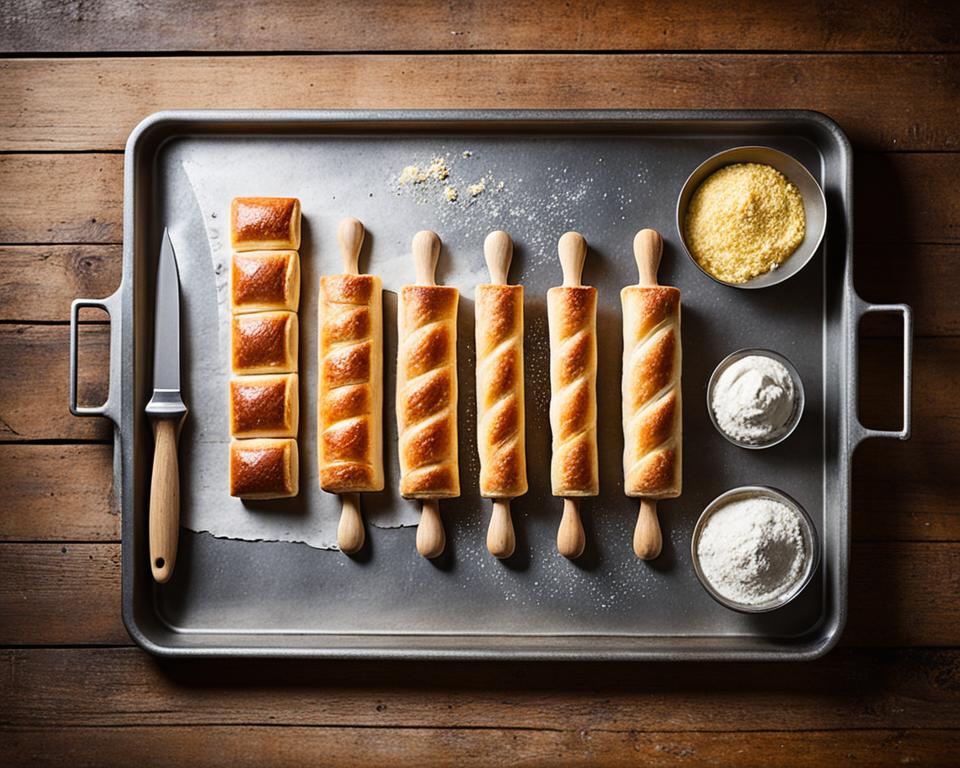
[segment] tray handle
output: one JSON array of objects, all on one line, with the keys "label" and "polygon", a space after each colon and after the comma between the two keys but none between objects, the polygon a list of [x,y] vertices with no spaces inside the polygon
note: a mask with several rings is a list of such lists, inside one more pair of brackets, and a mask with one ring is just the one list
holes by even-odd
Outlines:
[{"label": "tray handle", "polygon": [[900,430],[879,430],[866,427],[860,422],[858,411],[854,416],[854,424],[857,431],[856,442],[871,438],[888,438],[906,440],[911,436],[912,375],[913,345],[913,317],[911,307],[905,304],[875,304],[859,300],[856,310],[853,357],[852,363],[853,377],[853,394],[857,396],[859,383],[859,325],[862,318],[869,313],[898,313],[902,316],[903,328],[903,420]]},{"label": "tray handle", "polygon": [[[104,416],[118,423],[119,388],[120,378],[119,372],[120,356],[118,311],[120,290],[105,299],[78,298],[71,303],[70,325],[69,406],[71,414],[77,416]],[[77,403],[78,340],[79,312],[81,308],[99,308],[108,314],[110,325],[110,338],[108,382],[108,397],[100,406],[82,406]]]}]

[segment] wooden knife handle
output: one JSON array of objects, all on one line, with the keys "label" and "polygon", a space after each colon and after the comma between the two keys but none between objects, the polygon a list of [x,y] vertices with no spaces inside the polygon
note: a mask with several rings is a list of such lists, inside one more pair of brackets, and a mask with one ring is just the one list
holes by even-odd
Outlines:
[{"label": "wooden knife handle", "polygon": [[165,583],[171,578],[176,560],[178,544],[180,501],[178,454],[178,420],[161,418],[154,421],[155,448],[150,491],[149,526],[149,543],[151,566],[154,579],[159,583]]}]

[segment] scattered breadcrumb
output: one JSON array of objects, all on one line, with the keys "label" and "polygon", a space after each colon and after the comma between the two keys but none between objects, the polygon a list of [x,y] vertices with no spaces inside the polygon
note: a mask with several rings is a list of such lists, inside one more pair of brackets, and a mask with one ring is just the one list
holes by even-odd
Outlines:
[{"label": "scattered breadcrumb", "polygon": [[432,179],[439,181],[444,181],[449,175],[449,170],[443,157],[435,157],[427,167],[423,168],[417,165],[407,165],[402,171],[397,181],[399,185],[404,186],[408,184],[420,184]]},{"label": "scattered breadcrumb", "polygon": [[477,182],[468,186],[468,191],[471,197],[476,197],[481,194],[486,190],[486,178],[482,178]]},{"label": "scattered breadcrumb", "polygon": [[462,152],[462,158],[467,159],[471,157],[473,153],[471,152],[473,151],[466,150]]},{"label": "scattered breadcrumb", "polygon": [[458,198],[458,190],[451,186],[446,186],[444,189],[444,195],[447,201],[452,202],[456,202]]}]

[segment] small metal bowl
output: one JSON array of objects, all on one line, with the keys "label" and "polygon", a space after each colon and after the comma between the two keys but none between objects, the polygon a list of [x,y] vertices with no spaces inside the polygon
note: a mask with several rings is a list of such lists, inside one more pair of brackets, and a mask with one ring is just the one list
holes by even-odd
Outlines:
[{"label": "small metal bowl", "polygon": [[[760,348],[746,348],[734,352],[723,359],[715,368],[708,382],[706,390],[706,401],[708,413],[712,424],[721,435],[733,444],[745,449],[765,449],[783,442],[794,432],[801,419],[805,403],[805,398],[802,380],[794,365],[784,356],[771,350]],[[768,357],[780,363],[787,369],[794,386],[794,410],[783,432],[765,443],[751,443],[738,440],[724,431],[718,423],[712,404],[715,386],[721,374],[732,364],[738,360],[752,355]]]},{"label": "small metal bowl", "polygon": [[[698,269],[713,280],[724,285],[744,289],[755,289],[768,287],[781,283],[800,271],[812,258],[822,241],[826,228],[826,201],[821,187],[804,165],[790,155],[768,147],[758,146],[744,146],[723,151],[707,159],[696,168],[683,185],[677,202],[676,223],[681,243],[685,252]],[[705,270],[693,256],[686,239],[685,219],[690,200],[696,190],[706,178],[722,167],[740,163],[755,163],[768,165],[776,169],[797,187],[803,201],[806,221],[804,238],[792,255],[777,268],[743,283],[732,283],[721,280]]]},{"label": "small metal bowl", "polygon": [[[742,486],[725,492],[712,501],[703,511],[694,529],[691,542],[691,557],[695,572],[701,584],[710,596],[723,606],[742,613],[752,614],[769,612],[778,609],[795,599],[806,587],[810,582],[819,565],[821,556],[819,538],[816,528],[808,514],[799,503],[783,492],[768,486]],[[703,572],[699,561],[698,548],[699,539],[708,520],[715,512],[727,504],[737,500],[764,496],[780,502],[796,511],[798,515],[805,548],[808,555],[804,571],[793,587],[777,599],[758,605],[749,605],[735,602],[723,596],[709,582]]]}]

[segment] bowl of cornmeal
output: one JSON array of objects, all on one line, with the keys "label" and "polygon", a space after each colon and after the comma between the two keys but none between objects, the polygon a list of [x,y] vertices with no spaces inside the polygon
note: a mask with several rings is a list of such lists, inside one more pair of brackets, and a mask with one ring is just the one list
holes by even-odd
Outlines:
[{"label": "bowl of cornmeal", "polygon": [[782,282],[798,272],[813,258],[824,236],[826,225],[826,203],[821,187],[804,165],[790,155],[769,147],[747,146],[726,150],[709,158],[694,170],[682,187],[677,207],[677,226],[684,249],[701,271],[718,282],[732,287],[752,289],[768,287]]}]

